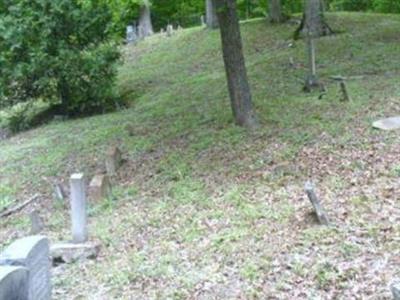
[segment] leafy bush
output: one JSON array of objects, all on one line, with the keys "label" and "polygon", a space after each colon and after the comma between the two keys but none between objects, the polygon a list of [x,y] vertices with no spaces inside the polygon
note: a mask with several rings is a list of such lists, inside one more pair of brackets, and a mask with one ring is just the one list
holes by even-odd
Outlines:
[{"label": "leafy bush", "polygon": [[400,13],[400,1],[398,0],[373,0],[373,7],[375,11],[383,13]]},{"label": "leafy bush", "polygon": [[83,6],[80,1],[74,0],[3,0],[0,5],[0,86],[0,108],[23,102],[31,102],[37,99],[44,99],[52,104],[61,104],[62,113],[73,115],[91,113],[102,111],[111,107],[114,100],[112,88],[116,75],[115,63],[119,56],[116,46],[108,43],[111,14],[106,6],[101,5],[94,1]]},{"label": "leafy bush", "polygon": [[364,11],[368,10],[372,8],[372,0],[335,0],[330,4],[330,8],[334,10],[343,11]]}]

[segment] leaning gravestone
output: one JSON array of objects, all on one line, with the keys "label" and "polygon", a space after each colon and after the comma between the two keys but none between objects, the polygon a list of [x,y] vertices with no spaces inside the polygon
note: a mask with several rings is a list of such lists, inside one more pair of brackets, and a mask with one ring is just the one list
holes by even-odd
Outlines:
[{"label": "leaning gravestone", "polygon": [[313,206],[316,215],[320,224],[327,225],[329,225],[329,221],[327,216],[321,204],[314,191],[314,187],[312,183],[310,182],[306,182],[305,186],[305,190],[309,199]]},{"label": "leaning gravestone", "polygon": [[28,278],[29,274],[27,269],[23,267],[9,266],[0,266],[0,300],[28,300]]},{"label": "leaning gravestone", "polygon": [[374,128],[384,130],[393,130],[400,129],[400,117],[392,117],[390,118],[382,119],[374,122],[373,125]]},{"label": "leaning gravestone", "polygon": [[0,257],[0,264],[4,266],[17,266],[24,267],[29,270],[28,289],[28,300],[46,300],[51,299],[51,283],[50,268],[51,268],[49,252],[49,242],[47,238],[43,236],[31,236],[17,240],[8,247],[3,252]]}]

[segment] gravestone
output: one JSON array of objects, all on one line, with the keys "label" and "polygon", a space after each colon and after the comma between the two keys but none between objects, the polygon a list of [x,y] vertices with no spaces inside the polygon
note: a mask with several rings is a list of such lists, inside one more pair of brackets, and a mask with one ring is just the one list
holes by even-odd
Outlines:
[{"label": "gravestone", "polygon": [[30,217],[31,225],[31,229],[30,234],[32,235],[36,235],[40,233],[43,229],[44,226],[43,221],[40,216],[38,212],[38,211],[35,210],[31,212],[29,216]]},{"label": "gravestone", "polygon": [[4,250],[0,257],[0,264],[4,265],[24,267],[29,271],[28,288],[28,300],[46,300],[51,299],[51,286],[50,269],[49,242],[47,238],[43,236],[31,236],[17,240]]},{"label": "gravestone", "polygon": [[390,118],[382,119],[374,122],[373,125],[374,128],[384,130],[393,130],[400,129],[400,117],[392,117]]},{"label": "gravestone", "polygon": [[396,282],[392,284],[391,287],[390,286],[393,295],[393,299],[396,300],[400,300],[400,282]]},{"label": "gravestone", "polygon": [[206,27],[205,16],[203,15],[202,14],[200,18],[201,24],[202,27]]},{"label": "gravestone", "polygon": [[113,146],[108,150],[106,158],[106,167],[107,173],[110,177],[115,175],[122,164],[122,156],[121,152],[118,147]]},{"label": "gravestone", "polygon": [[168,26],[167,24],[167,36],[170,37],[173,35],[173,26],[169,24]]},{"label": "gravestone", "polygon": [[136,30],[134,26],[130,25],[128,25],[126,31],[126,40],[127,44],[130,44],[136,42],[137,38]]},{"label": "gravestone", "polygon": [[64,201],[65,197],[65,192],[62,185],[60,184],[55,184],[54,187],[54,196],[56,200],[60,201]]},{"label": "gravestone", "polygon": [[106,198],[110,195],[111,191],[111,188],[109,179],[107,175],[101,174],[97,174],[99,175],[95,175],[90,183],[89,188],[89,199],[95,201],[99,201]]},{"label": "gravestone", "polygon": [[81,173],[73,174],[70,179],[70,188],[71,196],[70,194],[71,208],[71,217],[72,231],[73,243],[81,243],[86,242],[88,237],[87,226],[86,198],[86,194],[85,190],[86,188],[84,175]]},{"label": "gravestone", "polygon": [[28,274],[28,269],[23,267],[9,266],[0,266],[0,300],[28,300],[28,285],[29,281]]},{"label": "gravestone", "polygon": [[305,185],[305,190],[308,197],[313,206],[314,209],[317,217],[320,224],[327,225],[329,225],[329,220],[321,204],[314,191],[314,187],[312,183],[308,181]]}]

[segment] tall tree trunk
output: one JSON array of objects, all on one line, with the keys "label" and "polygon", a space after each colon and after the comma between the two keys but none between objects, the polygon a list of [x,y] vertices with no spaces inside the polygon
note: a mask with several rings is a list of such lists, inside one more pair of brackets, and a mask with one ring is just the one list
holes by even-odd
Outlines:
[{"label": "tall tree trunk", "polygon": [[272,23],[280,23],[284,22],[286,18],[284,16],[282,12],[282,9],[281,0],[268,0],[268,7],[269,21]]},{"label": "tall tree trunk", "polygon": [[306,35],[311,34],[313,38],[329,35],[334,33],[334,32],[327,23],[325,19],[324,12],[325,5],[323,0],[304,0],[304,11],[302,20],[300,25],[295,32],[294,37],[296,39],[298,39],[302,31],[306,33]]},{"label": "tall tree trunk", "polygon": [[236,10],[236,0],[214,0],[221,34],[223,56],[225,67],[230,98],[231,106],[235,120],[238,125],[253,128],[257,126],[257,121],[253,111],[250,87],[249,86],[245,64],[239,21]]},{"label": "tall tree trunk", "polygon": [[213,0],[206,0],[206,23],[207,27],[213,29],[218,28],[218,20],[216,12],[216,8],[215,4]]},{"label": "tall tree trunk", "polygon": [[150,4],[148,0],[144,0],[144,4],[140,7],[139,26],[139,34],[141,38],[143,38],[149,36],[153,34],[153,28],[151,19]]}]

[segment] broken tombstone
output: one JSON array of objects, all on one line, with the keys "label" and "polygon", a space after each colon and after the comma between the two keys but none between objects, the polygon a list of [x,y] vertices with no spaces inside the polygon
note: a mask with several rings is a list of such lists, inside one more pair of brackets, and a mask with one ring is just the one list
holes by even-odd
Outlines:
[{"label": "broken tombstone", "polygon": [[100,251],[100,244],[91,242],[81,243],[83,244],[65,243],[61,243],[55,244],[50,247],[50,255],[52,259],[54,265],[62,263],[71,263],[88,259],[95,259],[98,255]]},{"label": "broken tombstone", "polygon": [[93,201],[100,201],[110,196],[111,192],[111,187],[109,179],[107,175],[101,174],[97,174],[99,175],[95,175],[90,183],[89,188],[89,199]]},{"label": "broken tombstone", "polygon": [[393,117],[389,118],[383,119],[373,122],[372,126],[377,129],[386,130],[393,130],[400,129],[400,117]]},{"label": "broken tombstone", "polygon": [[115,175],[122,164],[122,154],[119,148],[115,146],[113,146],[108,150],[105,163],[106,165],[107,174],[110,176],[114,176]]}]

